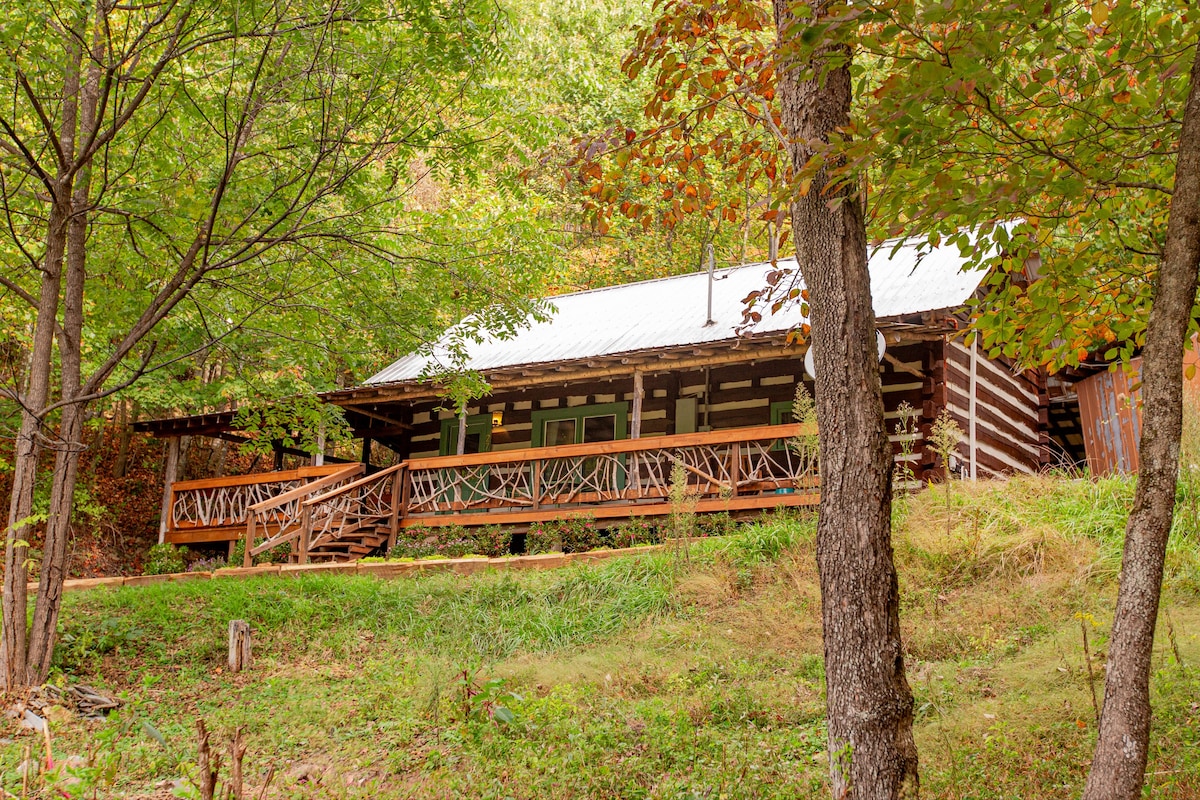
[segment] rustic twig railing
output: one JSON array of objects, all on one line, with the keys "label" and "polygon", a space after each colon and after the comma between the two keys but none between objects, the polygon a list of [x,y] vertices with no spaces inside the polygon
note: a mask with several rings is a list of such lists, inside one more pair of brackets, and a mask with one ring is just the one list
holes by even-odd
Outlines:
[{"label": "rustic twig railing", "polygon": [[403,479],[406,463],[403,462],[306,500],[302,503],[311,523],[312,547],[320,547],[365,530],[386,527],[388,535],[388,547],[394,544],[400,510]]},{"label": "rustic twig railing", "polygon": [[246,540],[245,564],[259,553],[288,542],[301,564],[313,556],[349,558],[395,542],[398,531],[404,527],[490,524],[515,525],[582,515],[603,519],[670,514],[672,469],[682,466],[697,512],[736,511],[817,504],[819,476],[812,448],[793,448],[796,437],[816,437],[815,425],[790,424],[605,442],[410,460],[366,476],[364,465],[342,465],[175,484],[168,542]]},{"label": "rustic twig railing", "polygon": [[406,463],[399,520],[400,527],[450,525],[519,524],[589,513],[597,517],[646,516],[670,513],[671,472],[676,464],[684,467],[689,492],[697,498],[696,510],[701,512],[816,504],[819,479],[815,457],[790,446],[797,436],[816,436],[815,425],[790,424],[618,441],[411,460]]},{"label": "rustic twig railing", "polygon": [[[283,544],[298,541],[298,563],[307,563],[311,537],[312,525],[310,510],[302,502],[316,492],[333,487],[362,475],[365,469],[362,463],[341,466],[337,471],[315,480],[300,485],[276,496],[251,505],[247,508],[245,543],[243,566],[252,566],[254,556]],[[260,532],[266,537],[265,541],[257,545],[253,544]]]},{"label": "rustic twig railing", "polygon": [[336,464],[317,467],[305,467],[294,470],[176,482],[172,486],[167,511],[166,541],[181,544],[235,540],[241,538],[246,526],[248,510],[253,505],[270,500],[312,481],[345,469],[346,465]]}]

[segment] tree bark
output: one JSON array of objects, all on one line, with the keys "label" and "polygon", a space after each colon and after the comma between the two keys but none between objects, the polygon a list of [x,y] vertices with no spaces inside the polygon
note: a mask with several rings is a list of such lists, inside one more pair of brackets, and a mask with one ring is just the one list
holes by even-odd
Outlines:
[{"label": "tree bark", "polygon": [[1104,700],[1097,744],[1083,797],[1087,800],[1141,797],[1146,768],[1151,716],[1149,689],[1152,649],[1162,583],[1166,549],[1173,519],[1182,426],[1183,386],[1183,359],[1200,268],[1200,49],[1197,45],[1180,137],[1164,252],[1157,279],[1142,358],[1142,433],[1139,449],[1140,470],[1133,506],[1127,523],[1120,584],[1109,646]]},{"label": "tree bark", "polygon": [[118,425],[118,445],[117,454],[112,469],[113,478],[124,478],[127,474],[127,465],[129,448],[132,434],[131,419],[129,411],[129,401],[122,399],[118,401],[117,421]]},{"label": "tree bark", "polygon": [[[890,537],[892,457],[885,426],[867,258],[865,223],[855,184],[831,186],[824,167],[815,177],[808,191],[793,195],[791,210],[797,259],[809,298],[816,376],[816,399],[822,486],[817,538],[817,557],[821,583],[831,786],[834,798],[914,798],[918,791],[917,753],[912,733],[913,697],[905,678],[898,613],[899,595]],[[832,133],[848,124],[852,93],[848,47],[836,42],[823,43],[812,55],[797,56],[800,30],[787,0],[773,0],[780,52],[779,91],[792,166],[799,171]],[[824,2],[809,5],[816,20],[829,19]]]},{"label": "tree bark", "polygon": [[3,687],[12,690],[26,685],[27,621],[27,543],[33,527],[27,522],[32,513],[42,421],[39,412],[48,404],[53,345],[61,282],[62,265],[69,208],[66,202],[55,202],[51,208],[45,254],[43,258],[41,284],[27,388],[22,399],[21,423],[14,446],[14,470],[11,490],[6,540],[3,600],[3,628],[0,634],[0,660],[3,670]]},{"label": "tree bark", "polygon": [[[83,428],[87,405],[78,401],[82,379],[83,310],[86,281],[86,253],[89,219],[91,171],[89,162],[76,171],[71,198],[71,215],[67,224],[66,266],[61,333],[59,337],[61,399],[68,402],[62,409],[57,440],[57,452],[35,609],[31,627],[27,657],[27,681],[40,684],[48,676],[54,646],[63,585],[66,575],[74,496],[83,444]],[[92,32],[93,39],[86,77],[80,88],[78,103],[79,136],[64,137],[64,142],[87,141],[95,130],[100,78],[100,59],[103,5],[97,4]],[[73,147],[66,150],[73,166],[76,155]]]}]

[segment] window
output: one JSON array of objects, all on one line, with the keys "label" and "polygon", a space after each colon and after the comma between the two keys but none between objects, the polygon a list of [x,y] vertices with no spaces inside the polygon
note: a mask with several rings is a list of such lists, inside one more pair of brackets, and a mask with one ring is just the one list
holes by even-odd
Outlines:
[{"label": "window", "polygon": [[[770,403],[770,424],[774,425],[787,424],[795,421],[793,410],[793,401],[779,401]],[[776,442],[771,447],[771,451],[776,451],[783,450],[785,446],[783,442]]]},{"label": "window", "polygon": [[793,408],[793,401],[780,401],[770,403],[770,424],[775,425],[792,423],[794,421]]},{"label": "window", "polygon": [[531,444],[535,447],[620,440],[626,438],[628,406],[625,402],[551,409],[532,412]]},{"label": "window", "polygon": [[[467,419],[466,441],[464,450],[465,454],[488,452],[491,448],[492,418],[490,414],[471,415]],[[442,420],[439,448],[439,455],[457,455],[457,447],[459,427],[459,419],[455,417],[450,419]]]}]

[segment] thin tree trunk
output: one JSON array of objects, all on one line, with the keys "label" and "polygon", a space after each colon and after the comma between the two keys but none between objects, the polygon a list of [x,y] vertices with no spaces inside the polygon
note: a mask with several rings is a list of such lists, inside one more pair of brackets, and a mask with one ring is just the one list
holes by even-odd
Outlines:
[{"label": "thin tree trunk", "polygon": [[[914,798],[918,792],[917,753],[912,733],[913,697],[905,677],[898,613],[899,593],[891,546],[891,451],[885,427],[867,259],[865,224],[854,184],[829,189],[827,174],[822,169],[807,192],[794,195],[791,208],[797,260],[809,295],[816,374],[816,396],[822,487],[816,547],[821,586],[832,795],[836,798]],[[814,146],[848,123],[852,91],[848,47],[827,43],[810,59],[794,55],[801,31],[786,0],[773,0],[781,55],[779,90],[792,163],[798,171],[813,156]],[[826,4],[811,4],[815,19],[828,18]]]},{"label": "thin tree trunk", "polygon": [[1173,518],[1182,427],[1183,359],[1200,267],[1200,50],[1197,46],[1181,131],[1163,260],[1160,264],[1142,359],[1143,424],[1139,452],[1140,469],[1133,507],[1127,523],[1120,584],[1109,647],[1104,700],[1097,743],[1084,795],[1085,800],[1131,799],[1141,797],[1147,760],[1151,716],[1149,686],[1153,641],[1161,591],[1166,549]]},{"label": "thin tree trunk", "polygon": [[27,522],[32,513],[37,467],[40,449],[41,421],[39,413],[48,402],[53,349],[69,208],[65,202],[53,204],[50,214],[46,251],[43,259],[41,284],[27,388],[22,400],[21,423],[14,447],[14,467],[6,538],[3,601],[3,628],[0,634],[0,660],[3,670],[4,689],[15,689],[26,685],[28,542],[33,527]]},{"label": "thin tree trunk", "polygon": [[[57,329],[60,357],[61,395],[64,400],[78,396],[80,385],[87,214],[86,205],[90,183],[87,169],[70,178],[79,126],[87,137],[95,125],[100,73],[96,59],[89,59],[88,78],[80,85],[81,47],[68,37],[69,63],[64,81],[64,110],[59,137],[65,162],[59,165],[64,177],[57,183],[57,208],[64,215],[55,245],[60,280],[56,282],[61,291],[62,261],[66,258],[66,278],[62,326]],[[26,641],[26,665],[22,679],[24,683],[41,682],[48,674],[66,565],[73,496],[78,474],[85,406],[79,403],[63,406],[56,445],[56,458],[33,624]],[[5,595],[6,631],[16,626],[16,619],[8,620],[8,599]],[[95,27],[95,46],[100,44],[100,26]],[[49,394],[36,407],[40,416]],[[23,608],[19,627],[25,628]],[[34,487],[30,484],[23,488],[31,494]],[[57,313],[57,291],[53,304]],[[27,607],[23,597],[19,604]],[[52,336],[57,326],[51,325]]]},{"label": "thin tree trunk", "polygon": [[[83,450],[83,427],[87,405],[81,401],[63,406],[59,428],[56,460],[37,596],[30,634],[28,655],[28,680],[41,684],[49,673],[61,600],[62,587],[68,571],[68,546],[79,463]],[[81,383],[83,310],[86,273],[86,245],[89,215],[90,168],[85,167],[78,173],[72,201],[74,212],[68,226],[68,233],[62,331],[59,341],[62,399],[69,400],[78,397]],[[81,94],[81,124],[86,136],[95,123],[99,72],[94,59]]]},{"label": "thin tree trunk", "polygon": [[129,410],[129,401],[123,399],[119,401],[118,434],[118,446],[116,458],[112,470],[113,478],[124,478],[127,473],[127,462],[132,430],[130,425],[131,421]]}]

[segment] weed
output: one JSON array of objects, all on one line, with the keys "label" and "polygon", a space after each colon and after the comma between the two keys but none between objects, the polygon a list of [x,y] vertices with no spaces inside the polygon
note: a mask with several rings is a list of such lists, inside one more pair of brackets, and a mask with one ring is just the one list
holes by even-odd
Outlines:
[{"label": "weed", "polygon": [[523,700],[522,696],[506,688],[506,679],[497,677],[481,681],[478,677],[478,669],[468,669],[460,670],[458,677],[460,696],[460,712],[462,721],[468,723],[493,722],[505,725],[514,726],[519,723],[519,705]]},{"label": "weed", "polygon": [[917,425],[918,412],[908,402],[901,402],[897,409],[897,420],[893,431],[899,447],[899,452],[894,459],[893,482],[893,507],[901,519],[907,508],[907,495],[918,486],[912,464],[915,444],[920,435]]},{"label": "weed", "polygon": [[152,546],[149,551],[145,562],[144,575],[155,575],[184,572],[186,568],[186,557],[188,552],[186,547],[178,547],[170,543],[160,543]]},{"label": "weed", "polygon": [[952,476],[954,465],[952,461],[954,452],[963,438],[963,433],[957,422],[953,418],[948,409],[943,409],[933,424],[931,431],[930,442],[934,450],[940,457],[944,472],[946,511],[946,522],[947,536],[949,536],[951,527],[950,510],[950,495]]},{"label": "weed", "polygon": [[682,462],[676,460],[671,471],[671,482],[669,490],[669,498],[671,507],[670,520],[670,529],[673,546],[672,550],[678,558],[681,554],[684,561],[690,560],[690,549],[688,541],[695,529],[695,510],[699,497],[699,492],[690,488],[688,482],[688,474]]},{"label": "weed", "polygon": [[[797,474],[804,475],[817,475],[819,467],[819,437],[815,434],[807,434],[794,436],[788,443],[788,447],[793,451],[800,461],[800,468]],[[792,412],[793,420],[798,423],[815,424],[817,419],[815,402],[803,382],[798,381],[793,400]]]}]

